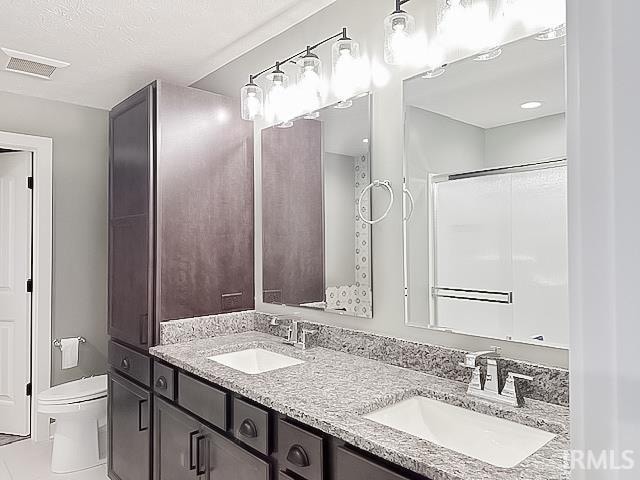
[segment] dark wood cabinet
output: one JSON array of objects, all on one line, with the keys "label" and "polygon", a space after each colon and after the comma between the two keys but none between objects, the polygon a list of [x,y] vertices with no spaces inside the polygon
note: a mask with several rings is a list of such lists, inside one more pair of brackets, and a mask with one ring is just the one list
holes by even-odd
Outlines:
[{"label": "dark wood cabinet", "polygon": [[150,85],[116,106],[110,113],[109,217],[109,268],[108,333],[114,338],[134,347],[146,350],[153,337],[153,326],[150,320],[153,310],[153,254],[151,246],[153,242],[153,155],[154,109],[155,87]]},{"label": "dark wood cabinet", "polygon": [[352,451],[338,446],[336,453],[335,475],[333,480],[409,480],[409,477],[400,475],[379,464]]},{"label": "dark wood cabinet", "polygon": [[143,351],[154,345],[161,321],[254,309],[254,293],[253,124],[240,119],[238,100],[196,89],[154,82],[116,106],[110,113],[109,262],[108,332],[116,340]]},{"label": "dark wood cabinet", "polygon": [[202,426],[202,432],[206,437],[207,452],[206,466],[206,480],[270,480],[270,465],[265,461],[250,453],[240,446],[209,428]]},{"label": "dark wood cabinet", "polygon": [[141,480],[150,478],[151,456],[150,411],[152,398],[149,392],[111,370],[108,379],[108,475],[113,480]]},{"label": "dark wood cabinet", "polygon": [[197,420],[162,400],[156,397],[154,412],[154,480],[189,480],[199,478],[198,472],[203,473],[203,463],[204,455],[203,436],[200,431],[200,425]]}]

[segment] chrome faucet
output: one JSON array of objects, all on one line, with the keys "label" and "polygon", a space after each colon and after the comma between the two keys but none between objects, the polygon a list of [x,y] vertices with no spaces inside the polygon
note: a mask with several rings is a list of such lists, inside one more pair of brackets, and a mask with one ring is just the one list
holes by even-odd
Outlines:
[{"label": "chrome faucet", "polygon": [[308,337],[313,334],[317,333],[317,330],[308,329],[302,328],[302,337],[300,342],[298,339],[300,330],[299,325],[300,324],[299,315],[293,314],[295,315],[288,315],[276,316],[271,320],[270,325],[275,326],[281,326],[283,320],[288,320],[291,322],[285,327],[287,328],[285,337],[283,342],[288,345],[300,348],[304,350],[308,349]]},{"label": "chrome faucet", "polygon": [[[516,383],[516,379],[532,381],[532,377],[525,375],[510,372],[509,373],[502,391],[499,390],[499,381],[498,366],[496,358],[500,356],[500,347],[492,347],[492,350],[466,354],[465,357],[465,362],[461,362],[460,366],[473,369],[472,377],[467,390],[469,395],[502,403],[514,406],[524,406],[524,401],[520,394]],[[481,373],[480,366],[476,365],[477,358],[487,357],[487,369],[484,386],[481,381]]]}]

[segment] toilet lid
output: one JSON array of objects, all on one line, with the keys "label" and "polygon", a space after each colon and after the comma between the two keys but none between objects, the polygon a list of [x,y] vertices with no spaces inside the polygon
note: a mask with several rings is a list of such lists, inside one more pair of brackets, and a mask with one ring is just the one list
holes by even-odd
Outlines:
[{"label": "toilet lid", "polygon": [[43,403],[52,404],[74,403],[91,400],[105,396],[107,391],[107,375],[100,375],[66,383],[53,387],[43,392],[39,396],[39,401]]}]

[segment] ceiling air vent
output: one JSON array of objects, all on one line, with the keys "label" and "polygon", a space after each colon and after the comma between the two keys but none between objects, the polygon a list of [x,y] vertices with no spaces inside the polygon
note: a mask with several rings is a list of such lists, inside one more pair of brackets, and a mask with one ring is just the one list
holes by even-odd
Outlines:
[{"label": "ceiling air vent", "polygon": [[45,79],[50,79],[53,73],[59,68],[69,67],[69,63],[35,55],[4,48],[0,49],[10,58],[5,69],[12,72],[20,73]]}]

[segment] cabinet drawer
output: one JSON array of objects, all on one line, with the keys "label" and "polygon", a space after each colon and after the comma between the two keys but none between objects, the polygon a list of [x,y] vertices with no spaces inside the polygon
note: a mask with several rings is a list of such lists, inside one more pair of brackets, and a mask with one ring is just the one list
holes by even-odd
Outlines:
[{"label": "cabinet drawer", "polygon": [[335,480],[410,480],[406,477],[398,474],[370,460],[342,447],[337,448],[335,471]]},{"label": "cabinet drawer", "polygon": [[302,476],[307,480],[322,480],[323,476],[323,438],[307,431],[280,418],[278,428],[278,451],[280,466],[283,470],[287,470]]},{"label": "cabinet drawer", "polygon": [[180,372],[178,376],[178,402],[181,406],[215,426],[226,431],[227,427],[227,393],[191,377]]},{"label": "cabinet drawer", "polygon": [[147,386],[151,386],[151,358],[113,341],[109,341],[108,350],[108,359],[109,363],[112,367],[137,381]]},{"label": "cabinet drawer", "polygon": [[154,361],[154,379],[153,386],[154,392],[163,396],[173,401],[175,398],[175,372],[173,368]]},{"label": "cabinet drawer", "polygon": [[238,398],[234,398],[233,422],[234,434],[236,438],[247,445],[268,456],[270,452],[269,445],[269,416],[268,412],[245,401]]}]

